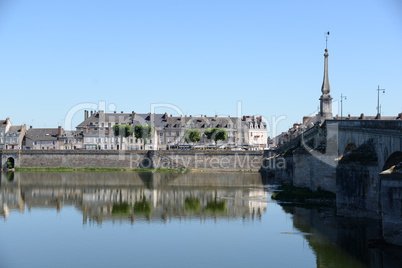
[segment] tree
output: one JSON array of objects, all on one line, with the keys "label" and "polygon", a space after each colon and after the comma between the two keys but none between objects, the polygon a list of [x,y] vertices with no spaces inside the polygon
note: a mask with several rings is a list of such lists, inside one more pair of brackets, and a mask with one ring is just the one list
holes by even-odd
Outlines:
[{"label": "tree", "polygon": [[227,138],[227,133],[226,129],[218,128],[215,128],[211,129],[206,129],[204,132],[205,135],[208,139],[216,141],[215,142],[215,143],[217,147],[217,142],[220,140],[225,141]]},{"label": "tree", "polygon": [[134,136],[138,139],[142,139],[143,141],[144,147],[143,147],[145,150],[145,146],[147,142],[147,138],[151,137],[152,135],[152,126],[148,126],[146,125],[144,126],[140,125],[136,125],[134,128]]},{"label": "tree", "polygon": [[196,142],[200,141],[201,137],[201,133],[200,130],[196,129],[187,129],[185,135],[185,142],[189,143],[192,142]]},{"label": "tree", "polygon": [[122,149],[122,141],[123,137],[126,138],[132,135],[132,130],[131,126],[127,125],[123,125],[117,124],[113,126],[114,135],[117,137],[118,136],[120,136],[120,149]]}]

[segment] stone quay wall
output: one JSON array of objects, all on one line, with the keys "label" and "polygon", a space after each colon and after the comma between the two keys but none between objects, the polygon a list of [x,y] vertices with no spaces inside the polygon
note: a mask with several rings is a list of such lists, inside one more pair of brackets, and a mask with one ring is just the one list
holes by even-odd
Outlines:
[{"label": "stone quay wall", "polygon": [[45,168],[60,167],[85,168],[89,167],[100,168],[162,168],[211,170],[222,171],[253,171],[257,172],[260,169],[263,156],[263,151],[207,151],[195,150],[183,151],[179,150],[163,151],[132,151],[124,150],[120,151],[92,150],[53,150],[49,151],[45,150],[6,150],[1,152],[1,169],[6,168],[7,159],[13,158],[15,167],[41,167]]},{"label": "stone quay wall", "polygon": [[320,189],[335,193],[337,189],[336,182],[336,167],[326,164],[329,162],[328,159],[323,159],[327,156],[314,156],[303,150],[295,151],[293,157],[293,169],[294,169],[292,181],[294,186],[301,187],[305,187],[309,188],[314,191]]},{"label": "stone quay wall", "polygon": [[380,174],[381,182],[381,194],[380,192],[381,200],[382,220],[383,234],[384,238],[387,242],[401,246],[402,246],[402,181],[402,174]]},{"label": "stone quay wall", "polygon": [[375,219],[381,219],[381,206],[380,193],[381,183],[379,179],[378,172],[376,164],[370,165],[363,165],[354,163],[340,164],[337,169],[336,180],[337,187],[336,196],[336,200],[338,215],[360,217],[365,217]]}]

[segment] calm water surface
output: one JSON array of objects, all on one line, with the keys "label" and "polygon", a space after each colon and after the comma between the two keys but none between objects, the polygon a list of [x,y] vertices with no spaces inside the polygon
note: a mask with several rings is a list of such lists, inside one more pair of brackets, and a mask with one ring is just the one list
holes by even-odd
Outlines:
[{"label": "calm water surface", "polygon": [[0,197],[0,267],[189,267],[402,267],[400,259],[402,252],[400,248],[371,245],[369,241],[378,237],[380,228],[378,221],[354,220],[337,217],[333,208],[305,208],[289,204],[281,204],[271,201],[272,186],[264,184],[259,174],[219,173],[189,173],[185,174],[163,173],[78,173],[31,173],[26,172],[13,175],[1,174]]}]

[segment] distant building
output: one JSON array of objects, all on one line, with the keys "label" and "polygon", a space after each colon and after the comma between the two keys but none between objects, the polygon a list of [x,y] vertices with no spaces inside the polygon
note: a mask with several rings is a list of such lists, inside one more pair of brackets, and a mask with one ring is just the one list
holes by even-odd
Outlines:
[{"label": "distant building", "polygon": [[67,150],[82,149],[82,139],[83,141],[82,133],[75,131],[66,131],[60,126],[57,128],[34,128],[31,126],[26,132],[23,149],[30,150]]},{"label": "distant building", "polygon": [[62,132],[61,136],[58,136],[59,149],[62,150],[71,150],[82,149],[83,147],[83,135],[82,131],[70,131],[62,130]]},{"label": "distant building", "polygon": [[18,150],[22,149],[22,145],[26,130],[26,126],[25,125],[13,126],[9,118],[5,119],[7,120],[0,120],[0,149],[11,149]]},{"label": "distant building", "polygon": [[11,128],[11,123],[9,118],[6,118],[6,120],[0,120],[0,149],[6,149],[6,142],[5,144],[6,138],[6,134],[9,130],[10,126]]},{"label": "distant building", "polygon": [[[156,135],[156,131],[162,127],[164,121],[163,114],[138,114],[134,112],[130,113],[104,113],[103,110],[95,112],[84,111],[84,121],[79,124],[76,128],[77,132],[82,132],[83,138],[83,149],[126,150],[156,149],[158,136]],[[128,125],[132,127],[136,125],[146,125],[153,126],[154,132],[152,137],[148,138],[146,144],[145,148],[143,148],[143,141],[139,139],[136,139],[134,135],[126,138],[114,135],[113,126],[117,124],[124,125]]]},{"label": "distant building", "polygon": [[21,125],[19,126],[11,126],[5,136],[5,149],[11,149],[18,150],[22,149],[23,141],[24,137],[26,133],[26,125]]},{"label": "distant building", "polygon": [[30,127],[27,131],[25,138],[24,145],[24,149],[33,150],[54,150],[59,149],[58,142],[58,138],[60,133],[58,128],[34,128]]},{"label": "distant building", "polygon": [[[134,112],[130,113],[104,113],[104,111],[98,111],[94,112],[84,111],[84,121],[79,124],[76,128],[78,132],[83,132],[83,149],[121,150],[147,150],[170,149],[183,145],[187,145],[185,142],[185,134],[187,129],[198,129],[201,133],[201,140],[192,145],[202,147],[215,146],[214,142],[206,138],[204,134],[205,129],[212,128],[222,128],[227,130],[227,140],[222,142],[218,142],[218,146],[230,148],[262,149],[267,146],[267,128],[261,117],[249,116],[243,116],[242,118],[232,117],[220,117],[216,116],[212,117],[202,116],[195,117],[189,116],[170,116],[166,113],[162,114],[138,114]],[[141,139],[136,139],[134,135],[126,138],[114,135],[113,126],[117,124],[133,126],[140,125],[153,126],[153,132],[151,137],[147,139],[145,149]]]}]

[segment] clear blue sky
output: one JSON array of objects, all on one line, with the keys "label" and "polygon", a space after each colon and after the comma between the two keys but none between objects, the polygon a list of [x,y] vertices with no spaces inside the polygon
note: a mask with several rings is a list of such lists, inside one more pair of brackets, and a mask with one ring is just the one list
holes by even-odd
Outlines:
[{"label": "clear blue sky", "polygon": [[[348,97],[343,106],[343,113],[375,115],[377,103],[377,85],[387,90],[380,97],[383,115],[396,115],[402,111],[402,2],[397,0],[278,1],[258,0],[37,0],[0,0],[0,89],[1,95],[0,120],[9,117],[14,125],[26,123],[35,127],[56,127],[64,124],[67,113],[72,109],[78,110],[88,103],[106,102],[106,107],[116,107],[117,111],[144,113],[149,112],[151,103],[164,103],[176,106],[188,115],[237,115],[237,103],[242,102],[242,115],[262,115],[270,121],[272,117],[287,116],[276,126],[277,132],[286,130],[295,122],[300,122],[303,115],[314,113],[318,107],[323,73],[323,58],[326,30],[331,32],[328,40],[331,93],[336,102],[342,93]],[[73,117],[77,125],[83,117],[83,110]],[[172,109],[160,108],[157,112],[175,113]],[[334,103],[334,111],[339,104]]]}]

